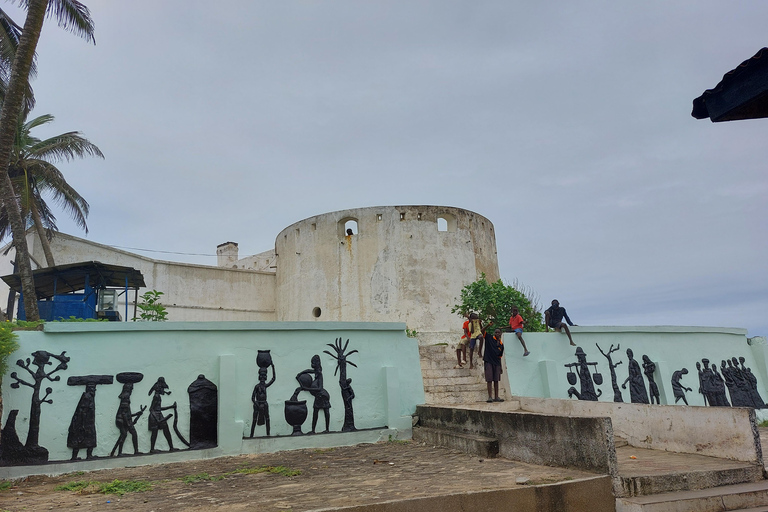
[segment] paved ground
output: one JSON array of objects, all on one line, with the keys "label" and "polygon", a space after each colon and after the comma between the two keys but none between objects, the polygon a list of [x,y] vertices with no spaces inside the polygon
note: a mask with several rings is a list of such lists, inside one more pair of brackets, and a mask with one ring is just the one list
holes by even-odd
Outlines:
[{"label": "paved ground", "polygon": [[[161,465],[99,471],[55,477],[33,476],[0,493],[0,509],[12,511],[61,510],[100,510],[165,511],[222,509],[227,510],[292,511],[297,512],[332,507],[366,504],[406,498],[435,496],[461,492],[512,488],[516,486],[549,483],[595,476],[581,471],[532,465],[503,459],[484,459],[444,449],[407,442],[397,441],[320,450],[300,450]],[[94,493],[94,486],[83,493],[55,490],[56,486],[81,481],[110,482],[116,480],[146,480],[152,484],[152,490],[118,496]],[[298,470],[302,473],[291,477],[273,473],[225,474],[234,471],[265,466]],[[198,481],[186,483],[181,479],[196,476]],[[518,479],[529,479],[524,484]]]}]

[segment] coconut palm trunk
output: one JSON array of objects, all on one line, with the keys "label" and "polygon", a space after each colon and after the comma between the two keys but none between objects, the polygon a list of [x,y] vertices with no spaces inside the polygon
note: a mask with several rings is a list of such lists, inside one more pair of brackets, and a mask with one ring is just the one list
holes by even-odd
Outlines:
[{"label": "coconut palm trunk", "polygon": [[0,112],[0,200],[7,213],[12,232],[21,282],[25,311],[27,320],[39,320],[36,294],[25,230],[19,205],[8,172],[8,168],[19,118],[21,114],[30,71],[41,32],[49,0],[29,0],[27,15],[13,63],[7,91]]},{"label": "coconut palm trunk", "polygon": [[43,250],[48,267],[52,267],[55,266],[54,258],[45,227],[44,228],[38,209],[33,202],[30,206],[30,211],[33,222]]}]

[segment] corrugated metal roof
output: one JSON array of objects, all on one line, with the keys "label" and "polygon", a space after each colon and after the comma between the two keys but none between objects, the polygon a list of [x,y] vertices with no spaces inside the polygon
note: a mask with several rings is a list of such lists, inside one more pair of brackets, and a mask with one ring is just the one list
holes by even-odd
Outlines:
[{"label": "corrugated metal roof", "polygon": [[[73,293],[85,289],[86,277],[91,287],[96,288],[110,287],[115,288],[122,288],[126,286],[126,278],[128,288],[133,289],[141,288],[146,286],[141,272],[133,268],[101,263],[97,261],[92,261],[49,267],[33,271],[36,291],[38,299],[50,298],[55,294],[62,294]],[[21,292],[21,280],[19,274],[11,274],[0,278],[12,289]]]}]

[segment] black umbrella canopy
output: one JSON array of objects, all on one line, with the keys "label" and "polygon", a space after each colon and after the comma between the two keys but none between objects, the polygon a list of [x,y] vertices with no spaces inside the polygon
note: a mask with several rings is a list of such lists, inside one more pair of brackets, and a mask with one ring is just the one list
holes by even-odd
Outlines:
[{"label": "black umbrella canopy", "polygon": [[763,118],[768,117],[768,48],[763,47],[755,55],[724,75],[722,80],[712,89],[708,89],[700,96],[693,100],[692,116],[698,119],[710,118],[714,122]]}]

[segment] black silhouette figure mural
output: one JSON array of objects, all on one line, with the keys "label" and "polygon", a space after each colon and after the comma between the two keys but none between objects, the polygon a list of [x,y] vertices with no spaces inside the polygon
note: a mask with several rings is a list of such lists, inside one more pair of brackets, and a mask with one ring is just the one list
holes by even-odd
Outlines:
[{"label": "black silhouette figure mural", "polygon": [[637,403],[648,404],[649,400],[643,377],[642,371],[638,362],[634,359],[632,350],[627,348],[628,364],[628,376],[622,385],[622,389],[626,389],[627,381],[630,385],[630,393],[631,403]]},{"label": "black silhouette figure mural", "polygon": [[[737,360],[741,363],[741,367],[744,377],[748,384],[747,386],[755,408],[765,408],[766,405],[757,388],[757,379],[750,368],[744,366],[745,358],[740,356]],[[733,357],[734,365],[736,364],[735,357]]]},{"label": "black silhouette figure mural", "polygon": [[[311,360],[311,368],[301,372],[296,376],[299,386],[296,390],[291,398],[290,402],[297,402],[298,393],[302,391],[308,392],[314,397],[313,410],[312,429],[309,433],[314,434],[316,431],[316,426],[320,409],[324,412],[325,420],[325,433],[329,432],[330,414],[329,410],[331,406],[329,393],[323,388],[323,379],[321,361],[319,355],[314,355]],[[296,433],[295,426],[287,417],[288,406],[286,403],[286,419],[290,425],[294,425],[294,434]]]},{"label": "black silhouette figure mural", "polygon": [[698,375],[699,383],[698,393],[703,396],[704,404],[705,406],[709,405],[709,394],[706,388],[709,383],[705,383],[704,372],[702,368],[701,363],[697,361],[696,366]]},{"label": "black silhouette figure mural", "polygon": [[[572,387],[568,389],[568,394],[569,398],[575,396],[580,400],[584,400],[597,401],[599,396],[601,396],[602,391],[598,389],[596,394],[594,384],[602,385],[602,375],[595,371],[594,376],[590,373],[590,366],[594,366],[596,371],[597,362],[587,362],[587,357],[581,347],[577,347],[575,354],[578,362],[565,364],[564,366],[569,369],[568,379]],[[581,393],[572,386],[576,384],[576,374],[580,381]],[[577,369],[578,373],[573,373],[573,368]]]},{"label": "black silhouette figure mural", "polygon": [[671,383],[672,388],[675,399],[675,405],[681,398],[685,404],[685,405],[689,405],[685,395],[685,391],[691,392],[692,388],[684,386],[680,381],[681,381],[682,376],[689,374],[687,368],[683,368],[674,372],[672,376]]},{"label": "black silhouette figure mural", "polygon": [[[266,436],[270,436],[270,423],[269,410],[267,396],[267,388],[275,382],[276,377],[275,368],[269,350],[259,350],[256,361],[259,368],[258,373],[258,382],[254,388],[251,399],[253,403],[253,416],[251,426],[250,437],[254,437],[255,425],[265,425]],[[272,372],[272,378],[267,383],[268,370],[271,366]]]},{"label": "black silhouette figure mural", "polygon": [[[148,395],[154,394],[149,409],[149,413],[148,428],[151,433],[151,442],[150,453],[160,453],[160,450],[155,449],[158,432],[162,431],[169,447],[169,451],[177,451],[179,448],[174,448],[170,431],[168,424],[168,420],[172,418],[174,419],[173,427],[177,435],[184,445],[190,446],[178,430],[178,418],[177,403],[175,402],[170,406],[162,406],[162,396],[171,394],[169,387],[166,383],[164,377],[159,377],[148,393]],[[171,410],[175,411],[171,414],[165,415],[162,411]]]},{"label": "black silhouette figure mural", "polygon": [[705,402],[712,406],[723,406],[727,407],[731,405],[726,396],[725,389],[725,382],[723,378],[717,371],[717,366],[713,363],[710,367],[710,361],[705,358],[701,361],[703,368],[697,363],[697,367],[700,371],[700,376],[702,391],[706,398]]},{"label": "black silhouette figure mural", "polygon": [[[40,394],[41,385],[44,380],[55,382],[60,381],[60,376],[51,377],[55,373],[68,368],[69,358],[64,351],[59,355],[44,351],[34,351],[31,358],[17,360],[16,365],[27,371],[32,378],[33,383],[28,382],[18,376],[16,371],[9,375],[15,382],[11,383],[11,388],[18,389],[23,385],[33,389],[31,402],[28,433],[25,444],[22,449],[15,427],[15,421],[19,410],[11,410],[5,427],[2,432],[2,445],[8,443],[8,447],[3,446],[1,455],[3,462],[9,464],[35,464],[47,462],[49,453],[47,449],[39,445],[39,430],[41,410],[41,405],[45,403],[52,404],[53,400],[48,398],[54,390],[50,387],[45,388],[45,394],[41,399]],[[45,367],[52,364],[51,358],[58,360],[58,364],[51,372],[46,372]],[[33,365],[37,370],[31,369]]]},{"label": "black silhouette figure mural", "polygon": [[119,436],[109,456],[114,456],[117,450],[117,456],[121,456],[125,440],[130,433],[135,456],[141,453],[138,447],[138,437],[135,426],[147,407],[142,405],[139,411],[132,413],[130,400],[134,384],[143,381],[143,374],[136,372],[124,372],[117,374],[116,380],[124,385],[118,397],[120,401],[115,419],[115,424],[119,431]]},{"label": "black silhouette figure mural", "polygon": [[643,370],[648,380],[648,386],[650,397],[650,403],[653,404],[655,399],[656,405],[660,404],[660,395],[657,383],[656,385],[654,374],[656,369],[656,364],[652,362],[647,355],[643,355]]},{"label": "black silhouette figure mural", "polygon": [[196,380],[188,387],[190,410],[190,437],[188,445],[190,449],[201,449],[217,447],[218,397],[217,386],[201,373]]},{"label": "black silhouette figure mural", "polygon": [[738,367],[734,368],[732,360],[728,359],[726,365],[726,360],[721,361],[720,373],[723,378],[730,397],[730,403],[735,407],[747,406],[752,407],[752,400],[748,390],[746,380],[744,380]]},{"label": "black silhouette figure mural", "polygon": [[72,418],[68,431],[67,446],[72,449],[72,461],[79,460],[78,454],[80,449],[86,449],[86,460],[94,459],[93,450],[97,445],[95,397],[97,384],[113,384],[113,375],[70,376],[67,381],[68,386],[80,386],[85,385],[85,390],[82,394]]},{"label": "black silhouette figure mural", "polygon": [[620,345],[616,345],[615,349],[612,343],[607,353],[604,352],[596,342],[596,346],[603,356],[607,358],[609,364],[609,368],[611,376],[612,386],[614,394],[614,402],[618,402],[623,403],[623,398],[617,380],[615,368],[622,364],[622,360],[614,364],[611,357],[611,353],[620,350]]},{"label": "black silhouette figure mural", "polygon": [[342,432],[348,432],[355,431],[354,416],[352,401],[355,397],[354,392],[351,386],[352,378],[347,378],[346,365],[348,364],[352,366],[357,367],[353,362],[347,361],[347,357],[359,351],[355,350],[346,352],[350,340],[348,339],[342,348],[342,338],[337,338],[334,344],[327,345],[335,350],[335,354],[326,350],[325,353],[333,357],[337,362],[336,370],[334,372],[334,376],[339,371],[339,383],[341,390],[341,394],[345,409],[344,422],[342,428]]}]

